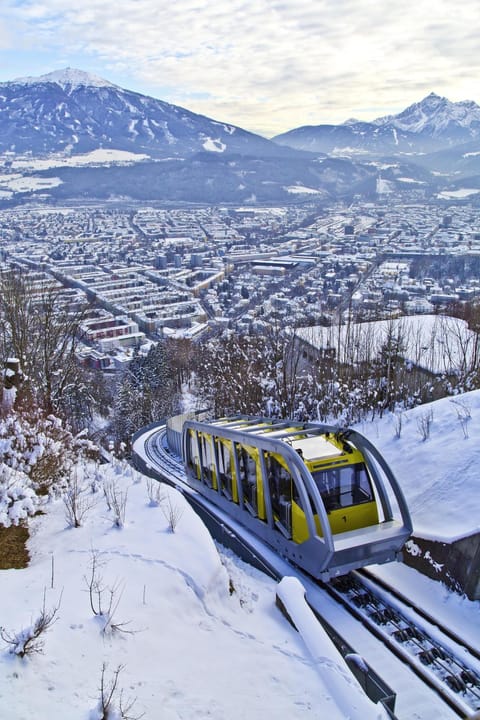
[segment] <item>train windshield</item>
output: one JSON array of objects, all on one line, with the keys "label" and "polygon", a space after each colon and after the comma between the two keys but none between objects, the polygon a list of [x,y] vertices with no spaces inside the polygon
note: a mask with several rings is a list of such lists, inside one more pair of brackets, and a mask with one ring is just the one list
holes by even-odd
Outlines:
[{"label": "train windshield", "polygon": [[335,468],[328,468],[311,472],[312,476],[319,490],[327,512],[363,503],[374,501],[372,486],[364,462]]}]

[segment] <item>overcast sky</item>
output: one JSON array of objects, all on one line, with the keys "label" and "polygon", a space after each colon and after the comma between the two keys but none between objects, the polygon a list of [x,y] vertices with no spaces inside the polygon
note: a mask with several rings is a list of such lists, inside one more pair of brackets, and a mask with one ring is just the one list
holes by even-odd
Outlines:
[{"label": "overcast sky", "polygon": [[195,0],[0,0],[0,82],[27,75],[36,76],[68,66],[91,72],[125,88],[141,92],[268,136],[306,124],[338,123],[353,117],[364,120],[398,112],[433,91],[454,101],[466,99],[480,101],[480,44],[477,23],[479,15],[478,0],[465,0],[459,5],[450,0],[404,0],[395,4],[371,0]]}]

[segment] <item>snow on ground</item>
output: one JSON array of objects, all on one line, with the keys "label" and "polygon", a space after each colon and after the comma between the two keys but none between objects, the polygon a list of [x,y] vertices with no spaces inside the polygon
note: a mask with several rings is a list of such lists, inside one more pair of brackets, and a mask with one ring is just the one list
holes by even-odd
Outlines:
[{"label": "snow on ground", "polygon": [[300,185],[292,185],[290,186],[285,186],[284,189],[288,192],[292,194],[320,194],[323,192],[320,190]]},{"label": "snow on ground", "polygon": [[353,679],[345,661],[330,641],[326,632],[320,624],[312,610],[306,604],[304,599],[305,589],[298,579],[294,577],[284,577],[279,583],[277,593],[287,612],[308,646],[313,659],[318,664],[322,683],[344,717],[350,720],[363,720],[374,715],[379,719],[387,720],[387,713],[380,707],[375,708],[371,701],[365,695],[358,685]]},{"label": "snow on ground", "polygon": [[55,177],[47,178],[31,176],[20,176],[17,173],[9,178],[2,176],[1,183],[2,189],[14,192],[33,192],[48,189],[59,186],[63,181],[59,178]]},{"label": "snow on ground", "polygon": [[478,188],[461,188],[463,189],[451,190],[446,190],[438,193],[437,197],[441,199],[462,199],[479,193],[480,191]]},{"label": "snow on ground", "polygon": [[461,597],[447,589],[444,585],[421,574],[409,567],[401,563],[391,563],[380,566],[376,565],[371,567],[372,572],[393,585],[407,597],[413,597],[417,604],[421,607],[428,610],[432,615],[455,631],[461,637],[467,638],[474,647],[480,647],[480,624],[478,620],[480,608],[480,602],[468,600],[465,595]]},{"label": "snow on ground", "polygon": [[15,159],[12,163],[12,168],[22,170],[45,170],[58,167],[77,167],[93,165],[116,164],[129,164],[146,160],[151,158],[147,154],[139,153],[110,148],[100,148],[89,152],[80,154],[64,155],[63,154],[53,155],[45,159],[22,157]]},{"label": "snow on ground", "polygon": [[[303,642],[275,605],[276,583],[262,574],[230,557],[227,572],[204,526],[177,491],[166,489],[161,506],[150,505],[144,477],[125,469],[115,478],[119,491],[128,489],[125,524],[121,528],[114,526],[102,492],[85,496],[97,502],[86,516],[84,526],[76,529],[67,526],[63,501],[51,502],[46,515],[35,519],[30,546],[32,561],[28,569],[1,571],[0,622],[10,636],[32,625],[42,609],[44,592],[47,612],[58,605],[58,618],[44,636],[44,652],[20,658],[9,653],[6,643],[0,650],[0,707],[7,708],[10,720],[32,718],[96,720],[102,667],[106,663],[105,680],[108,685],[119,667],[118,688],[123,691],[123,702],[137,700],[129,715],[162,720],[205,718],[212,720],[276,717],[291,720],[324,717],[325,707],[331,720],[344,718],[320,680],[315,664]],[[109,588],[113,588],[116,611],[112,622],[120,624],[120,630],[102,632],[106,620],[91,613],[88,587],[94,553],[99,563],[98,577],[105,588],[102,600],[106,607],[109,603]],[[174,533],[168,530],[169,506],[181,514]],[[380,717],[376,707],[371,718]],[[103,471],[111,477],[114,468]],[[230,579],[235,591],[230,595]]]},{"label": "snow on ground", "polygon": [[227,146],[218,138],[214,139],[207,137],[203,144],[203,148],[208,151],[215,152],[224,152]]}]

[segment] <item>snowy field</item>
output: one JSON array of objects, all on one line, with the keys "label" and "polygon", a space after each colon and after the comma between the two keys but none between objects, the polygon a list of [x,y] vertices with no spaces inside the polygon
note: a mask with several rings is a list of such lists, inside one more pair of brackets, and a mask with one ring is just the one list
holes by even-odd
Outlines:
[{"label": "snowy field", "polygon": [[[14,645],[4,641],[0,647],[0,716],[14,720],[99,720],[102,716],[98,707],[103,669],[104,699],[117,676],[117,684],[112,696],[111,720],[123,717],[163,720],[259,720],[266,718],[324,720],[379,720],[386,717],[379,706],[366,705],[325,642],[308,647],[275,606],[276,583],[227,553],[220,554],[200,520],[175,490],[164,489],[159,499],[155,485],[123,463],[101,467],[100,476],[86,483],[86,508],[82,528],[69,527],[65,503],[60,498],[46,506],[46,515],[34,519],[29,547],[32,559],[28,569],[1,572],[0,621],[4,636],[15,642],[23,630],[31,628],[43,609],[56,614],[51,625],[40,638],[44,648],[22,658],[13,653]],[[393,467],[410,504],[416,533],[435,538],[454,537],[468,529],[478,529],[479,516],[478,469],[480,429],[480,390],[455,399],[447,399],[407,412],[401,418],[391,417],[357,427],[379,447]],[[415,597],[480,646],[479,603],[467,601],[406,567],[396,564],[374,570],[396,583],[402,591]],[[108,508],[103,488],[105,484],[121,503],[118,512]],[[440,716],[421,709],[414,720],[437,720]],[[424,437],[426,412],[430,418],[429,437]],[[465,506],[467,498],[471,528],[466,527]],[[346,696],[352,698],[351,712],[344,709]],[[456,717],[447,707],[441,718]]]}]

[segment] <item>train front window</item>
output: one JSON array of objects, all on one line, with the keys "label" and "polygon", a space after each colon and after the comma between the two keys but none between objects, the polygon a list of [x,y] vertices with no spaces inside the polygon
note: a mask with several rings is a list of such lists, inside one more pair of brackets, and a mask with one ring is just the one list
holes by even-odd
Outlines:
[{"label": "train front window", "polygon": [[327,512],[363,503],[374,501],[372,486],[364,463],[355,463],[357,464],[319,470],[312,472],[312,476],[319,490]]}]

